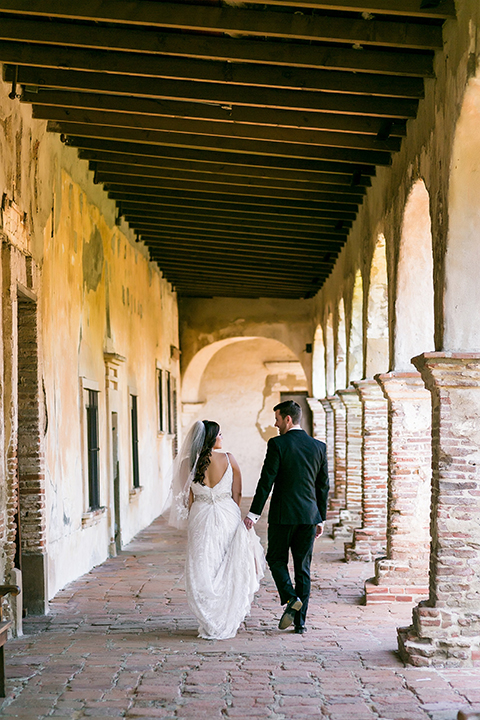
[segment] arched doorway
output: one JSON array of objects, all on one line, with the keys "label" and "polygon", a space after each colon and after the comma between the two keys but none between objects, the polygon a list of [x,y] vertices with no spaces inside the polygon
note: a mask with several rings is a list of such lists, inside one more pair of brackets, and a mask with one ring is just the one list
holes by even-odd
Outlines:
[{"label": "arched doorway", "polygon": [[263,460],[268,439],[278,433],[274,425],[273,407],[283,399],[291,396],[305,402],[306,412],[310,413],[306,400],[308,387],[306,376],[302,366],[293,352],[281,342],[268,338],[252,337],[246,338],[240,337],[218,342],[204,348],[192,360],[186,371],[182,394],[184,427],[197,420],[207,419],[216,420],[221,425],[224,438],[224,447],[234,454],[241,467],[243,478],[243,495],[250,496],[254,492]]}]

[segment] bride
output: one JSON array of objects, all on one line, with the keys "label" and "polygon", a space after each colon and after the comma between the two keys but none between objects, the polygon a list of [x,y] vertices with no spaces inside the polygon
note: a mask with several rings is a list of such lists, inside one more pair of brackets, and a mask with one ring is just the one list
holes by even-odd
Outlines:
[{"label": "bride", "polygon": [[222,437],[219,424],[207,420],[193,425],[175,462],[172,488],[173,498],[169,523],[178,528],[187,526],[186,593],[189,605],[199,623],[199,636],[206,639],[227,639],[235,636],[240,625],[250,610],[254,594],[258,590],[265,566],[264,554],[258,537],[253,529],[247,530],[242,520],[239,506],[241,497],[241,474],[237,462],[230,453],[222,452]]}]

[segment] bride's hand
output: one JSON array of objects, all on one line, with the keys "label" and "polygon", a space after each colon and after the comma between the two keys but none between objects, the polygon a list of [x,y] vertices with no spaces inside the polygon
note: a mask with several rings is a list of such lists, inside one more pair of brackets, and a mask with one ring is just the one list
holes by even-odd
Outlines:
[{"label": "bride's hand", "polygon": [[244,523],[248,531],[249,530],[254,526],[254,525],[253,521],[247,515],[244,519]]}]

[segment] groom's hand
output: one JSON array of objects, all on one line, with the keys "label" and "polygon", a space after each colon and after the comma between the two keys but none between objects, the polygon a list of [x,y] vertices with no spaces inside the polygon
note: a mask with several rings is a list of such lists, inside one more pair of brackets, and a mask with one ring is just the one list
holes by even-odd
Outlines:
[{"label": "groom's hand", "polygon": [[319,523],[316,527],[315,538],[317,538],[323,534],[324,528],[323,523]]},{"label": "groom's hand", "polygon": [[254,526],[252,519],[247,516],[244,519],[244,523],[248,531],[249,530]]}]

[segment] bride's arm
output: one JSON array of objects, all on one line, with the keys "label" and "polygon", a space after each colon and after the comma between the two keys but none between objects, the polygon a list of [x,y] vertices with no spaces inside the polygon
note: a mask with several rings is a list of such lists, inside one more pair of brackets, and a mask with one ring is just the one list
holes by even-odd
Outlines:
[{"label": "bride's arm", "polygon": [[233,473],[232,494],[232,498],[239,507],[240,505],[242,494],[242,478],[240,469],[238,464],[234,457],[229,453],[229,458],[232,468]]}]

